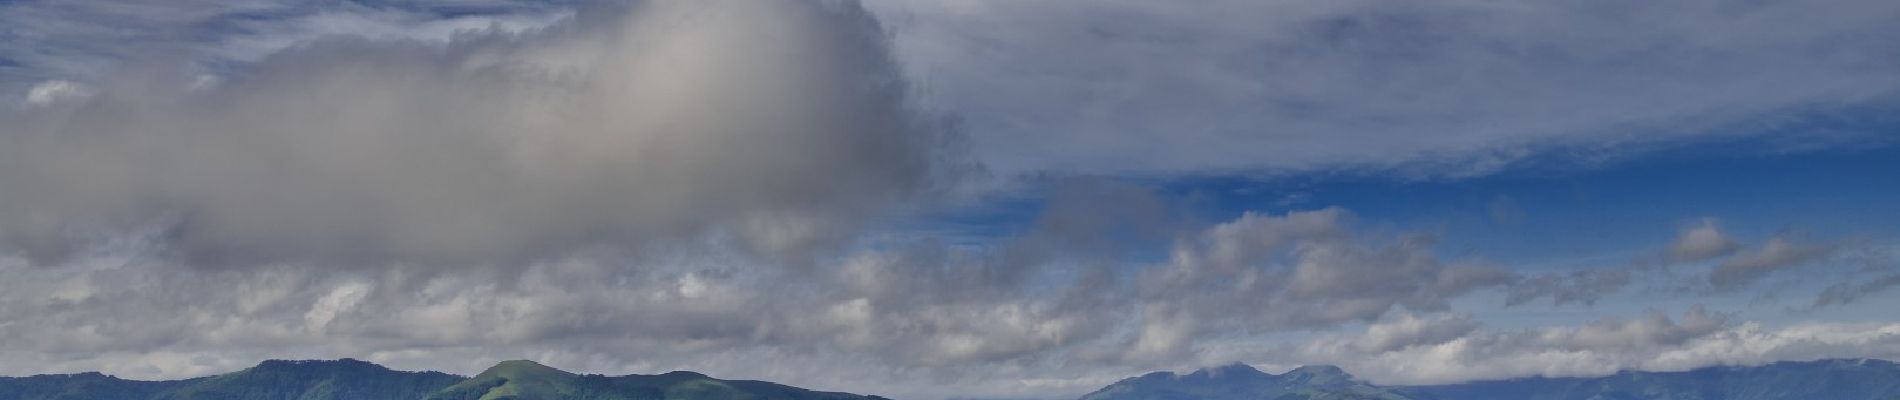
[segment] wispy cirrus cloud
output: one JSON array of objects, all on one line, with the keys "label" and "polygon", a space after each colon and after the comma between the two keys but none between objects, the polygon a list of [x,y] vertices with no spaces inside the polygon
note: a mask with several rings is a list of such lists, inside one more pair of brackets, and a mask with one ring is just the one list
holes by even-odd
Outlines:
[{"label": "wispy cirrus cloud", "polygon": [[495,30],[519,31],[547,25],[574,12],[575,1],[519,1],[515,0],[432,2],[365,1],[331,2],[296,0],[197,0],[175,1],[124,0],[32,1],[0,3],[0,22],[9,27],[0,33],[0,74],[0,104],[18,104],[22,95],[41,83],[63,81],[94,85],[135,73],[154,59],[180,63],[182,68],[215,77],[242,69],[231,65],[252,62],[289,47],[312,40],[342,36],[381,39],[448,40],[455,32]]},{"label": "wispy cirrus cloud", "polygon": [[[1363,168],[1416,177],[1484,175],[1529,158],[1557,158],[1586,164],[1628,156],[1638,149],[1675,143],[1750,137],[1807,114],[1865,107],[1889,111],[1900,88],[1896,74],[1900,56],[1884,38],[1900,35],[1888,22],[1900,15],[1900,7],[1879,0],[1808,4],[1703,0],[1665,4],[1639,1],[1484,2],[1417,3],[1208,0],[1160,4],[1141,1],[1047,1],[969,0],[940,2],[872,2],[896,26],[901,52],[941,101],[964,116],[979,154],[998,170],[1139,173]],[[1776,132],[1810,143],[1839,132]],[[1856,139],[1881,140],[1880,135],[1862,134]]]}]

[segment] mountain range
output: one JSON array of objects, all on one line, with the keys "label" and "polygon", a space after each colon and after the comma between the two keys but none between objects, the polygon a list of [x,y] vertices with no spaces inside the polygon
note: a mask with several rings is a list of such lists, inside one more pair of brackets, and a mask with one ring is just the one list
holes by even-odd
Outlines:
[{"label": "mountain range", "polygon": [[[886,400],[877,396],[815,391],[763,381],[723,380],[692,372],[613,376],[571,373],[529,361],[505,361],[471,377],[435,372],[396,371],[365,361],[344,359],[315,361],[270,360],[244,370],[215,376],[169,381],[142,381],[121,379],[96,372],[0,378],[0,400],[597,400]],[[1243,364],[1202,369],[1186,374],[1158,372],[1125,379],[1084,396],[1079,400],[1809,400],[1900,400],[1900,364],[1875,359],[1838,359],[1803,362],[1784,362],[1752,367],[1712,367],[1680,372],[1621,372],[1610,376],[1587,378],[1525,378],[1427,386],[1382,386],[1369,384],[1334,366],[1305,366],[1280,374],[1267,373]]]},{"label": "mountain range", "polygon": [[1080,400],[1900,400],[1900,365],[1880,359],[1839,359],[1806,362],[1784,362],[1752,367],[1710,367],[1680,372],[1650,372],[1626,371],[1603,377],[1583,378],[1558,378],[1538,377],[1426,386],[1377,386],[1358,380],[1335,366],[1304,366],[1279,375],[1262,372],[1243,364],[1204,369],[1185,374],[1158,372],[1119,381],[1084,397]]},{"label": "mountain range", "polygon": [[315,361],[268,361],[240,371],[214,376],[171,381],[146,381],[126,380],[94,372],[10,378],[0,377],[0,400],[556,400],[884,400],[880,397],[816,391],[762,381],[722,380],[691,372],[672,372],[667,374],[611,376],[571,373],[528,361],[505,361],[469,378],[445,373],[395,371],[373,363],[351,359]]}]

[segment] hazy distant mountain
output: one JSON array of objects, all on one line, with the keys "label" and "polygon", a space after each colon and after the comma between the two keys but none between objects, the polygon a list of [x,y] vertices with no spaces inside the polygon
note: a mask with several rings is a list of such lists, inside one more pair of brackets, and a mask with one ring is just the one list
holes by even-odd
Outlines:
[{"label": "hazy distant mountain", "polygon": [[883,400],[879,397],[815,391],[767,382],[721,380],[690,372],[676,372],[658,375],[603,376],[574,374],[527,361],[508,361],[497,365],[472,378],[436,372],[399,372],[368,362],[346,359],[331,361],[268,361],[244,370],[216,376],[174,381],[131,381],[96,373],[31,376],[19,378],[0,378],[0,400],[556,400],[636,400]]},{"label": "hazy distant mountain", "polygon": [[1204,369],[1183,375],[1165,372],[1152,373],[1138,377],[1126,379],[1084,396],[1080,400],[1399,400],[1408,398],[1393,391],[1357,381],[1338,367],[1328,366],[1306,366],[1278,375],[1264,373],[1242,363],[1228,366]]},{"label": "hazy distant mountain", "polygon": [[1423,400],[1503,399],[1526,400],[1799,400],[1813,399],[1842,400],[1900,400],[1900,365],[1884,360],[1857,359],[1804,362],[1784,362],[1755,367],[1711,367],[1682,372],[1622,372],[1611,376],[1594,378],[1530,378],[1447,385],[1409,387],[1401,389]]},{"label": "hazy distant mountain", "polygon": [[1334,399],[1435,400],[1864,400],[1900,400],[1900,366],[1888,361],[1859,359],[1777,363],[1758,367],[1712,367],[1683,372],[1625,372],[1598,378],[1529,378],[1429,386],[1381,387],[1357,381],[1334,366],[1307,366],[1279,375],[1265,373],[1243,365],[1210,368],[1183,375],[1161,372],[1123,380],[1084,397],[1080,400],[1309,400]]}]

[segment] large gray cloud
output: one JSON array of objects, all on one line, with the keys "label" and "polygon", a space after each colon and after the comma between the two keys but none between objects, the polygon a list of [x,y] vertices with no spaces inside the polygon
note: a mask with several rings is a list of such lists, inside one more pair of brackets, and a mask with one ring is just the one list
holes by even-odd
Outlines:
[{"label": "large gray cloud", "polygon": [[[1401,168],[1401,175],[1432,176],[1487,173],[1530,155],[1551,152],[1586,163],[1621,157],[1645,146],[1757,134],[1796,115],[1880,104],[1900,92],[1900,51],[1889,45],[1900,6],[1881,0],[1834,1],[1821,4],[1719,0],[1678,1],[1436,2],[1199,0],[1186,2],[965,0],[961,1],[872,3],[898,28],[904,54],[940,100],[965,115],[976,148],[999,170],[1123,171],[1294,170],[1341,167]],[[1801,146],[1832,142],[1825,131],[1792,132]]]},{"label": "large gray cloud", "polygon": [[571,22],[527,33],[468,34],[447,43],[345,39],[315,42],[269,57],[241,74],[206,88],[178,65],[154,60],[132,75],[106,79],[89,100],[28,108],[0,117],[0,227],[0,242],[41,260],[67,255],[89,242],[141,230],[150,242],[198,265],[300,261],[346,264],[415,263],[442,264],[511,263],[593,247],[630,248],[719,234],[764,250],[792,250],[942,182],[953,156],[939,124],[917,111],[876,21],[854,3],[653,1],[592,10]]}]

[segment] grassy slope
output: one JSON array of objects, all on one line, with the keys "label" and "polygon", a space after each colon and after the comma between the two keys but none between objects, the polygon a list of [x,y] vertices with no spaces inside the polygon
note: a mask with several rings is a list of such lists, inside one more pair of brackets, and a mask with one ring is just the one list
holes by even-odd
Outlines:
[{"label": "grassy slope", "polygon": [[819,392],[766,382],[750,381],[725,381],[690,372],[678,372],[656,375],[631,375],[615,377],[574,374],[527,361],[508,361],[497,365],[472,378],[444,389],[431,396],[427,400],[744,400],[867,400],[876,398],[842,393]]},{"label": "grassy slope", "polygon": [[358,360],[345,359],[333,361],[268,361],[241,371],[201,379],[196,382],[158,394],[153,400],[409,400],[419,398],[463,379],[458,376],[436,372],[413,372],[393,371],[378,365]]}]

